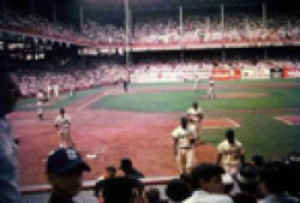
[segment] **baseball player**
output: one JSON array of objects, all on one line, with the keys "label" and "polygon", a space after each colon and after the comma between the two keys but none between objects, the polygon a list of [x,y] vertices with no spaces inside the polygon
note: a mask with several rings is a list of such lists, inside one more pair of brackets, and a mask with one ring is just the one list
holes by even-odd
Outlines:
[{"label": "baseball player", "polygon": [[53,88],[50,81],[48,81],[47,88],[47,95],[48,99],[51,99]]},{"label": "baseball player", "polygon": [[57,84],[53,85],[54,95],[57,99],[59,96],[59,86],[60,85]]},{"label": "baseball player", "polygon": [[211,78],[210,77],[208,89],[207,91],[208,99],[213,100],[216,98],[215,89],[215,83],[213,79]]},{"label": "baseball player", "polygon": [[193,87],[194,91],[197,91],[200,85],[200,77],[197,75],[195,75],[194,83]]},{"label": "baseball player", "polygon": [[217,146],[218,152],[217,164],[222,166],[224,168],[225,172],[231,175],[237,174],[239,171],[240,167],[244,162],[244,155],[245,151],[243,146],[240,142],[235,139],[235,135],[234,130],[230,129],[228,130],[227,130],[225,134],[226,140],[225,140]]},{"label": "baseball player", "polygon": [[61,148],[65,148],[74,147],[74,144],[71,137],[71,117],[67,114],[65,112],[64,108],[60,108],[59,113],[59,114],[56,118],[54,124],[55,127],[58,131],[58,135],[60,139],[60,146]]},{"label": "baseball player", "polygon": [[187,110],[187,116],[190,122],[194,124],[196,126],[197,134],[197,141],[200,142],[200,134],[202,127],[202,123],[204,116],[204,114],[202,108],[200,107],[199,106],[197,102],[193,102],[192,107]]},{"label": "baseball player", "polygon": [[39,89],[36,96],[37,100],[37,113],[38,117],[40,120],[44,120],[43,114],[43,110],[44,102],[46,101],[46,97],[44,91],[41,89]]},{"label": "baseball player", "polygon": [[189,123],[189,121],[187,117],[182,117],[181,119],[181,123],[171,134],[174,140],[174,152],[179,169],[179,170],[181,174],[185,174],[190,172],[193,166],[194,153],[195,141],[197,137],[196,127],[193,124]]}]

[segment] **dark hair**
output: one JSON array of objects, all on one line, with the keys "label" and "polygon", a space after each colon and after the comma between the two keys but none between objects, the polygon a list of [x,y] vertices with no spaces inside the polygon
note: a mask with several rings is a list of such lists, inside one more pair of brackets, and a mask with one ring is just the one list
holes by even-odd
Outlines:
[{"label": "dark hair", "polygon": [[108,166],[107,168],[106,166],[106,171],[108,171],[109,172],[111,176],[115,176],[116,172],[117,172],[115,167],[113,166]]},{"label": "dark hair", "polygon": [[159,203],[160,201],[160,191],[156,188],[152,188],[148,190],[145,193],[145,195],[149,203]]},{"label": "dark hair", "polygon": [[221,167],[217,165],[209,163],[202,163],[194,168],[191,173],[191,181],[193,189],[201,187],[201,185],[199,185],[199,181],[202,180],[206,181],[207,182],[211,180],[211,178],[215,177],[224,173],[224,169]]},{"label": "dark hair", "polygon": [[285,181],[288,181],[287,175],[287,167],[284,163],[280,162],[273,162],[266,164],[266,165],[262,170],[260,175],[261,179],[261,182],[263,182],[267,188],[271,193],[279,193],[284,192],[287,188],[287,182]]},{"label": "dark hair", "polygon": [[167,185],[166,190],[166,194],[168,197],[169,198],[174,201],[182,201],[184,200],[191,195],[191,189],[188,184],[184,181],[179,179],[172,179]]},{"label": "dark hair", "polygon": [[120,168],[123,169],[131,169],[133,167],[132,162],[130,158],[124,158],[121,160],[121,164]]},{"label": "dark hair", "polygon": [[194,109],[198,109],[198,103],[197,102],[193,102],[192,106],[193,106]]},{"label": "dark hair", "polygon": [[186,129],[188,124],[188,118],[186,117],[181,117],[181,124],[182,128]]},{"label": "dark hair", "polygon": [[263,156],[258,154],[256,154],[252,156],[252,161],[256,167],[263,167],[265,164],[265,160]]},{"label": "dark hair", "polygon": [[259,173],[258,169],[254,166],[249,164],[245,165],[240,169],[240,172],[237,177],[237,181],[239,186],[242,191],[252,193],[252,194],[256,193],[258,189],[259,177]]},{"label": "dark hair", "polygon": [[13,111],[13,110],[18,99],[21,95],[19,88],[7,72],[1,72],[0,77],[0,97],[2,102],[0,104],[0,117],[4,117],[7,114]]},{"label": "dark hair", "polygon": [[235,133],[233,129],[228,129],[225,134],[225,136],[230,143],[234,143],[234,139]]},{"label": "dark hair", "polygon": [[60,114],[65,114],[65,109],[64,108],[60,108],[59,110]]},{"label": "dark hair", "polygon": [[257,203],[257,201],[255,197],[255,196],[252,195],[247,193],[239,193],[235,195],[231,198],[233,198],[233,202],[236,203]]}]

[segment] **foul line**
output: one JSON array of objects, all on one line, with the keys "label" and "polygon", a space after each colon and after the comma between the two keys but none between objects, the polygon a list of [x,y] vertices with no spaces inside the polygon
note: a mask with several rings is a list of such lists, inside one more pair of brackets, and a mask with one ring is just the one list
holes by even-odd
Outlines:
[{"label": "foul line", "polygon": [[293,123],[292,122],[285,119],[279,116],[278,116],[273,117],[277,120],[278,120],[286,124],[287,125],[292,126],[295,124]]},{"label": "foul line", "polygon": [[84,109],[101,98],[102,97],[104,96],[113,94],[118,93],[116,90],[117,89],[113,89],[105,91],[104,92],[92,99],[88,102],[83,104],[77,108],[76,107],[76,111],[80,111]]},{"label": "foul line", "polygon": [[227,118],[224,119],[226,120],[232,125],[236,128],[239,128],[240,126],[241,125],[237,122],[231,119]]}]

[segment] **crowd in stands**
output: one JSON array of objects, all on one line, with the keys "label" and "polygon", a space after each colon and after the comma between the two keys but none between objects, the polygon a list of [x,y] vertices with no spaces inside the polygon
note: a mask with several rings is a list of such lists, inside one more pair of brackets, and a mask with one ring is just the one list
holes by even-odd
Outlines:
[{"label": "crowd in stands", "polygon": [[[229,42],[247,42],[267,40],[271,41],[286,40],[300,40],[300,22],[298,16],[274,15],[268,17],[264,26],[261,15],[256,15],[240,13],[240,14],[225,15],[224,24],[224,29],[220,23],[220,19],[217,15],[205,16],[185,16],[183,20],[183,30],[181,34],[178,18],[168,17],[157,18],[149,16],[141,19],[137,18],[132,24],[131,43],[157,43],[200,42],[218,42],[222,41]],[[80,42],[101,43],[125,43],[125,27],[112,24],[101,23],[90,19],[86,19],[83,25],[82,32],[72,26],[58,22],[54,22],[44,18],[32,15],[28,16],[22,16],[9,11],[1,13],[0,23],[0,27],[17,29],[42,35]]]},{"label": "crowd in stands", "polygon": [[61,92],[72,90],[80,90],[87,89],[102,85],[115,84],[125,79],[130,81],[130,76],[134,76],[137,77],[145,73],[170,72],[193,72],[198,70],[205,71],[211,71],[214,69],[233,69],[255,68],[262,69],[283,68],[287,67],[292,68],[300,68],[300,62],[291,60],[258,60],[254,61],[250,60],[232,60],[224,62],[220,60],[189,60],[185,62],[180,62],[179,60],[165,61],[146,60],[140,63],[132,64],[126,67],[123,65],[114,61],[97,61],[97,60],[87,64],[82,62],[72,63],[65,65],[64,68],[57,68],[55,64],[48,62],[38,62],[42,68],[34,70],[29,67],[25,69],[22,64],[18,70],[14,72],[16,82],[19,86],[23,96],[32,96],[36,94],[39,88],[46,89],[49,84],[52,85],[58,84]]}]

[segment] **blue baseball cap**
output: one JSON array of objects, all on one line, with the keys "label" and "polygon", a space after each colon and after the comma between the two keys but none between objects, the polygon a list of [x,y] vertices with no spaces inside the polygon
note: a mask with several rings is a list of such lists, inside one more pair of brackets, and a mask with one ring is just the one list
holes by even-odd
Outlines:
[{"label": "blue baseball cap", "polygon": [[47,165],[47,171],[48,173],[61,174],[67,173],[71,171],[80,169],[83,171],[90,171],[91,169],[86,162],[84,162],[80,155],[75,149],[71,148],[61,148],[50,152],[48,156]]}]

